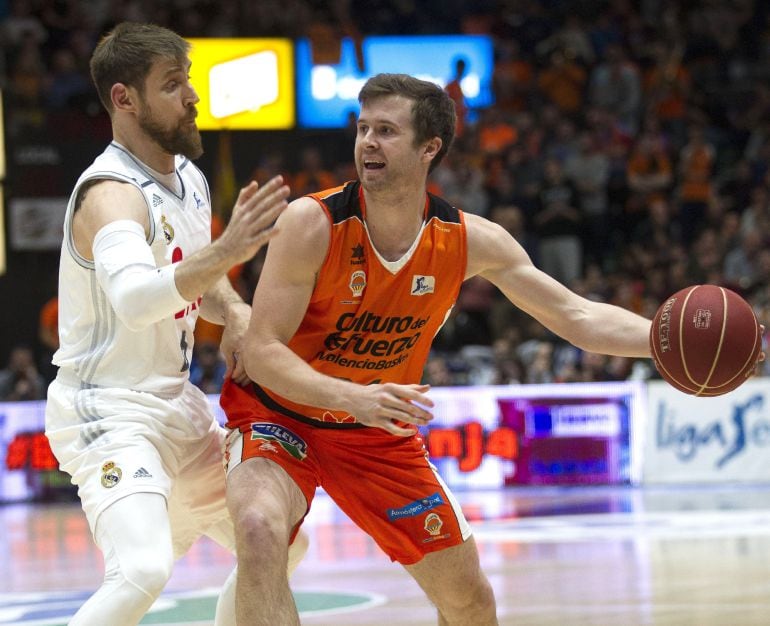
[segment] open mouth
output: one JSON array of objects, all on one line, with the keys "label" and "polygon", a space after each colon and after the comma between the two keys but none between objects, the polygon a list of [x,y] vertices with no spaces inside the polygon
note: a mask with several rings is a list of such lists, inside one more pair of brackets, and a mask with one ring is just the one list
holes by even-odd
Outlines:
[{"label": "open mouth", "polygon": [[364,161],[364,168],[368,170],[374,170],[381,169],[385,167],[385,163],[377,161]]}]

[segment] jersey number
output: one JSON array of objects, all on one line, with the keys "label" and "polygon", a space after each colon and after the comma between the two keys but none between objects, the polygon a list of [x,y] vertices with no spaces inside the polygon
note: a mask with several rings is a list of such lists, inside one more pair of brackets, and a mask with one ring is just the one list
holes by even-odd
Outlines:
[{"label": "jersey number", "polygon": [[[186,337],[186,330],[183,330],[181,335],[180,346],[183,358],[182,366],[179,372],[185,372],[189,370],[190,366],[189,360],[187,354],[188,345]],[[180,319],[184,317],[192,310],[196,310],[202,299],[198,298],[197,303],[194,302],[185,309],[180,311],[175,314],[175,319]],[[180,262],[183,258],[183,253],[180,247],[175,247],[172,252],[172,263]]]}]

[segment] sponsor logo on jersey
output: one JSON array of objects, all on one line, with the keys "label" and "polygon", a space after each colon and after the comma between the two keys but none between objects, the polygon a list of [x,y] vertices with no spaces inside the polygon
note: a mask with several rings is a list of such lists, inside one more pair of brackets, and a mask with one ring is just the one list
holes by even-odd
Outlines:
[{"label": "sponsor logo on jersey", "polygon": [[159,206],[164,202],[162,197],[156,194],[152,194],[152,206],[155,208]]},{"label": "sponsor logo on jersey", "polygon": [[298,460],[304,460],[307,455],[307,444],[303,439],[291,431],[279,425],[271,423],[260,422],[251,424],[251,440],[255,441],[260,440],[264,442],[279,444],[285,451]]},{"label": "sponsor logo on jersey", "polygon": [[[406,360],[420,339],[423,327],[428,323],[430,316],[424,318],[413,316],[381,316],[366,310],[362,312],[348,312],[340,315],[335,326],[335,331],[324,338],[323,349],[314,356],[316,360],[334,363],[340,367],[376,370],[388,369],[398,366]],[[359,359],[358,356],[368,356],[376,358]]]},{"label": "sponsor logo on jersey", "polygon": [[364,255],[364,249],[362,245],[358,244],[351,249],[352,250],[350,262],[351,265],[360,265],[364,264],[365,260]]},{"label": "sponsor logo on jersey", "polygon": [[166,219],[165,215],[161,215],[161,224],[164,235],[165,240],[168,246],[170,245],[174,239],[175,233],[174,228],[170,225]]},{"label": "sponsor logo on jersey", "polygon": [[193,191],[193,197],[196,203],[196,208],[200,209],[201,208],[205,206],[205,204],[202,199],[198,196],[197,192]]},{"label": "sponsor logo on jersey", "polygon": [[353,296],[357,298],[362,296],[364,290],[366,286],[366,276],[365,272],[358,270],[359,271],[354,271],[351,275],[349,286],[352,292]]},{"label": "sponsor logo on jersey", "polygon": [[142,478],[151,478],[154,476],[143,467],[141,467],[133,474],[133,478],[137,479]]},{"label": "sponsor logo on jersey", "polygon": [[122,471],[113,461],[109,461],[104,463],[101,469],[102,474],[101,479],[101,483],[104,488],[112,488],[118,484],[122,477]]},{"label": "sponsor logo on jersey", "polygon": [[430,496],[411,502],[400,508],[394,509],[388,509],[387,514],[390,521],[394,521],[400,519],[417,516],[438,506],[445,504],[443,498],[438,491]]},{"label": "sponsor logo on jersey", "polygon": [[435,287],[435,276],[413,275],[412,282],[411,295],[421,296],[427,294],[434,293]]}]

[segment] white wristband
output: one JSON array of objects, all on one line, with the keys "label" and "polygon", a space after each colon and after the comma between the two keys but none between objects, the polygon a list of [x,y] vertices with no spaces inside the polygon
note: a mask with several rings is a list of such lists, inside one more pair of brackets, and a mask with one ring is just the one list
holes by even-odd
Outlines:
[{"label": "white wristband", "polygon": [[178,292],[175,281],[175,263],[157,268],[150,246],[146,243],[144,230],[140,224],[132,220],[119,220],[107,224],[97,232],[92,245],[97,279],[121,322],[132,331],[139,331],[185,308],[189,303]]}]

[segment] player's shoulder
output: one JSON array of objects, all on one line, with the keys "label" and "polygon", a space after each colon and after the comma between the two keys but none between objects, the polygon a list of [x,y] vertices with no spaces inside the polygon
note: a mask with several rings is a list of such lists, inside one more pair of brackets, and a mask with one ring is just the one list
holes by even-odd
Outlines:
[{"label": "player's shoulder", "polygon": [[330,221],[328,213],[320,203],[311,197],[303,196],[292,201],[277,220],[276,225],[280,232],[280,236],[290,239],[295,246],[303,242],[319,244],[328,239],[330,228]]},{"label": "player's shoulder", "polygon": [[141,191],[134,185],[124,181],[107,178],[93,178],[85,181],[79,188],[74,210],[82,216],[90,216],[97,219],[101,216],[114,214],[118,211],[128,217],[135,219],[143,219],[147,209],[146,202]]}]

